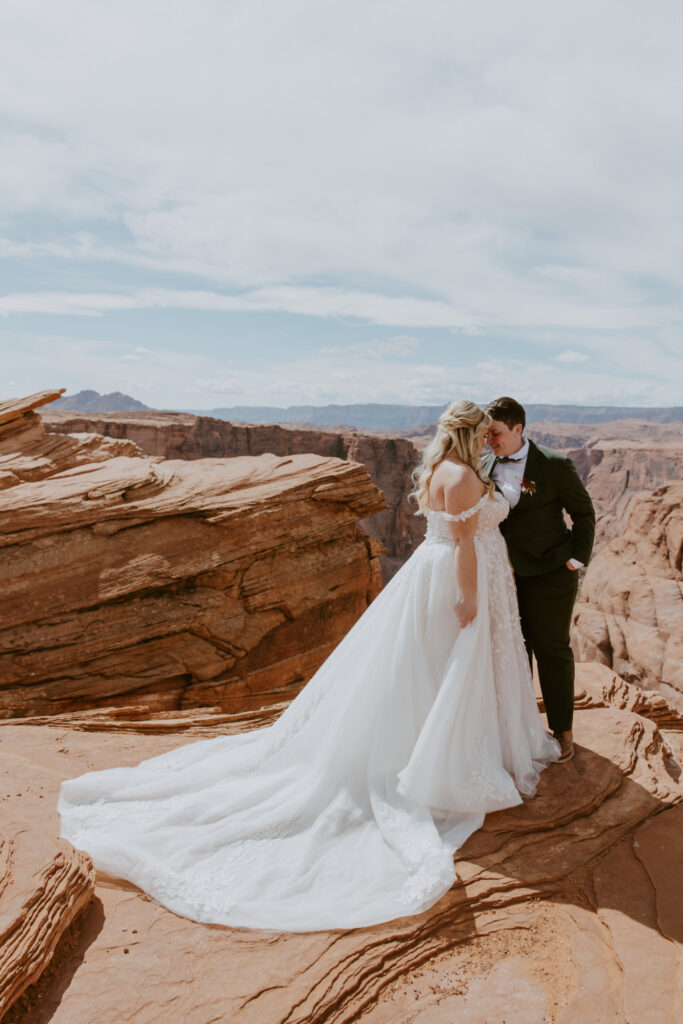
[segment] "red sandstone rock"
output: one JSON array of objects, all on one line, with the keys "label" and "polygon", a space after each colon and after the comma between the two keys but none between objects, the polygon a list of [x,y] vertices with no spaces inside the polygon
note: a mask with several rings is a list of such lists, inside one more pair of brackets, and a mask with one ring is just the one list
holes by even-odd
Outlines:
[{"label": "red sandstone rock", "polygon": [[[65,840],[48,835],[33,822],[10,816],[3,812],[0,820],[0,1018],[25,989],[36,982],[49,963],[60,938],[90,901],[94,891],[95,875],[89,856],[76,850]],[[25,780],[16,779],[13,785],[21,787]]]},{"label": "red sandstone rock", "polygon": [[575,708],[582,709],[597,707],[614,707],[630,711],[655,722],[661,730],[683,732],[683,713],[670,705],[666,701],[658,692],[643,690],[638,686],[628,683],[603,664],[597,663],[582,664],[575,696]]},{"label": "red sandstone rock", "polygon": [[[90,1024],[94,1004],[100,1024],[227,1021],[245,1022],[419,1024],[552,1021],[558,1024],[675,1020],[682,1010],[675,986],[683,951],[676,866],[680,858],[680,772],[657,726],[680,731],[680,718],[657,693],[642,693],[603,666],[577,666],[576,758],[544,772],[536,799],[490,816],[457,856],[460,882],[427,914],[357,931],[290,935],[235,931],[196,924],[174,916],[125,883],[102,877],[81,930],[55,971],[19,1002],[11,1024]],[[202,588],[233,595],[238,584],[224,564],[188,574],[206,548],[187,527],[240,531],[242,618],[300,608],[301,595],[290,591],[292,571],[277,561],[288,545],[280,531],[299,523],[299,504],[324,543],[310,551],[305,570],[343,536],[346,551],[357,542],[354,517],[374,499],[365,474],[353,478],[333,460],[311,459],[302,477],[287,459],[289,476],[266,481],[250,458],[251,474],[225,494],[204,462],[183,465],[144,457],[138,449],[114,460],[103,445],[132,442],[61,437],[62,454],[14,456],[14,484],[1,496],[11,520],[0,517],[0,540],[10,554],[29,539],[41,561],[30,582],[12,577],[25,603],[47,604],[46,569],[59,581],[65,565],[72,574],[53,591],[64,605],[22,632],[18,625],[5,652],[23,668],[55,657],[46,636],[61,637],[59,643],[93,662],[101,648],[139,629],[139,608],[150,635],[147,667],[157,672],[161,640],[173,635],[193,644],[195,615],[206,616],[200,637],[210,648],[188,647],[194,666],[209,665],[209,677],[190,688],[204,708],[164,703],[161,686],[112,692],[110,675],[99,697],[120,707],[89,708],[93,675],[53,677],[56,686],[31,704],[43,717],[0,725],[0,800],[9,820],[20,816],[48,834],[56,832],[56,797],[60,780],[90,770],[138,761],[188,740],[268,723],[280,707],[261,707],[297,664],[298,636],[289,648],[272,646],[252,676],[269,691],[257,699],[234,679],[230,701],[219,699],[211,658],[238,657],[235,647],[215,643],[224,606],[197,602],[195,591],[169,586],[169,579],[202,579]],[[675,517],[653,517],[647,539],[660,557],[679,551],[682,535]],[[72,606],[80,592],[106,594],[98,615],[89,619]],[[93,580],[92,553],[119,552]],[[82,442],[101,454],[100,465],[78,462]],[[152,528],[137,546],[117,546],[132,530]],[[118,621],[116,607],[136,594],[135,614]],[[256,537],[278,544],[266,566]],[[67,539],[83,534],[86,540],[71,560]],[[12,502],[29,486],[38,500]],[[153,606],[146,602],[157,586],[165,599]],[[297,690],[284,682],[279,706]],[[339,563],[333,559],[323,566],[327,581]],[[29,412],[21,430],[36,431]],[[61,473],[58,458],[74,460]],[[46,443],[34,433],[31,445]],[[294,551],[303,535],[294,532]]]},{"label": "red sandstone rock", "polygon": [[587,570],[574,613],[573,642],[580,659],[600,662],[612,668],[625,679],[659,691],[673,708],[683,712],[683,606],[681,561],[683,549],[683,484],[673,483],[662,487],[635,502],[622,535],[608,544],[592,561]]},{"label": "red sandstone rock", "polygon": [[0,402],[0,424],[17,419],[23,415],[31,412],[35,409],[58,399],[66,389],[47,389],[19,399],[11,399]]},{"label": "red sandstone rock", "polygon": [[168,412],[88,414],[53,411],[44,418],[49,430],[70,433],[90,431],[115,439],[133,441],[147,454],[169,458],[196,459],[273,453],[280,456],[309,453],[349,460],[363,464],[385,496],[386,508],[367,519],[362,527],[369,535],[381,541],[388,551],[382,560],[385,577],[390,577],[412,552],[424,535],[424,519],[416,516],[408,498],[412,486],[411,473],[419,457],[419,452],[409,440],[395,436],[363,433],[346,427],[335,431],[289,426],[235,424],[215,418]]},{"label": "red sandstone rock", "polygon": [[571,457],[592,498],[596,511],[596,553],[610,540],[620,535],[635,500],[670,481],[680,481],[683,476],[683,442],[680,423],[659,424],[638,420],[622,420],[601,424],[571,424],[535,423],[530,425],[529,434],[537,441],[564,452]]},{"label": "red sandstone rock", "polygon": [[[44,417],[51,431],[94,431],[112,438],[134,440],[146,454],[188,459],[269,452],[280,454],[310,452],[361,461],[387,498],[387,509],[369,519],[363,527],[386,546],[387,552],[383,559],[385,579],[393,574],[424,536],[424,523],[407,498],[411,489],[410,475],[434,429],[432,425],[415,434],[364,433],[344,427],[334,431],[292,426],[235,424],[213,418],[168,412],[85,414],[54,410]],[[529,435],[537,441],[570,454],[593,499],[597,513],[596,550],[618,534],[635,498],[671,480],[680,480],[683,472],[683,446],[679,424],[658,424],[634,419],[602,424],[562,424],[538,422],[529,425]]]},{"label": "red sandstone rock", "polygon": [[0,426],[6,488],[0,494],[0,546],[3,550],[3,586],[0,592],[0,717],[49,714],[107,705],[139,703],[163,710],[218,704],[226,712],[290,699],[368,605],[380,586],[377,543],[357,532],[356,522],[382,508],[382,497],[361,465],[310,455],[281,458],[274,455],[190,462],[145,457],[133,443],[88,435],[47,435],[25,401],[13,419]]}]

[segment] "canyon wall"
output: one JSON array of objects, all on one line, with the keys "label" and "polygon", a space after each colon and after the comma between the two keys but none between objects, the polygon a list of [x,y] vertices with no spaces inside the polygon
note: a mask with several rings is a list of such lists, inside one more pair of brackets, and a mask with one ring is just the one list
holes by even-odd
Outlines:
[{"label": "canyon wall", "polygon": [[0,592],[0,717],[48,714],[108,704],[167,709],[214,705],[226,711],[273,704],[293,696],[352,625],[381,587],[377,542],[357,531],[357,522],[383,509],[383,497],[362,466],[330,456],[248,455],[232,459],[169,460],[145,455],[131,440],[47,433],[34,409],[49,392],[0,408],[0,546],[3,550],[3,586]]},{"label": "canyon wall", "polygon": [[[659,668],[666,673],[657,677],[668,693],[679,685],[671,682],[671,658],[660,659],[661,638],[654,643],[649,657],[632,655],[640,611],[631,607],[622,616],[626,621],[619,640],[612,606],[607,604],[606,578],[612,573],[614,587],[625,579],[620,557],[612,551],[604,560],[597,561],[610,540],[621,538],[633,504],[669,481],[679,481],[683,474],[683,443],[679,424],[660,424],[643,421],[617,421],[605,424],[532,423],[528,429],[529,437],[571,456],[596,508],[597,528],[593,562],[582,585],[580,615],[573,628],[573,643],[579,658],[612,664],[629,680],[653,687]],[[388,550],[383,567],[386,580],[406,559],[423,536],[423,519],[414,515],[408,499],[410,472],[433,431],[428,428],[413,438],[395,438],[349,431],[337,433],[277,426],[249,426],[183,414],[127,413],[77,417],[69,413],[47,415],[49,430],[90,430],[106,436],[111,444],[134,441],[151,454],[196,459],[210,453],[244,454],[271,450],[278,454],[315,450],[318,454],[351,457],[363,463],[387,497],[387,509],[363,523],[368,532],[382,540]],[[668,628],[671,638],[664,643],[670,651],[683,635],[683,625],[672,619],[667,628],[659,624],[657,630]],[[648,638],[654,622],[652,615],[642,623]],[[611,624],[609,640],[606,621]]]},{"label": "canyon wall", "polygon": [[[178,413],[135,412],[88,414],[52,411],[44,417],[49,430],[70,433],[78,431],[95,432],[118,440],[132,440],[148,454],[172,458],[196,459],[271,452],[282,455],[307,452],[361,461],[385,496],[387,509],[363,522],[362,529],[382,542],[387,550],[381,561],[386,580],[400,567],[424,536],[424,520],[414,514],[414,505],[408,498],[412,485],[409,477],[433,431],[433,426],[411,435],[371,434],[349,429],[330,431],[292,426],[235,424],[215,418]],[[619,532],[634,499],[671,480],[683,478],[683,440],[680,423],[653,423],[648,421],[624,420],[611,423],[589,424],[530,423],[528,433],[536,441],[567,453],[572,459],[597,508],[596,551]]]},{"label": "canyon wall", "polygon": [[652,494],[636,498],[620,535],[605,545],[588,566],[574,613],[573,644],[580,659],[600,662],[611,667],[623,678],[660,692],[672,706],[683,710],[683,483],[672,483],[658,488]]},{"label": "canyon wall", "polygon": [[221,458],[269,453],[282,456],[309,453],[358,462],[364,466],[385,496],[386,507],[363,522],[362,529],[383,544],[386,550],[382,563],[385,579],[389,579],[411,553],[424,536],[425,520],[414,515],[408,497],[411,487],[411,473],[420,455],[410,440],[399,437],[364,433],[351,429],[336,431],[286,427],[275,424],[265,425],[234,424],[220,419],[179,413],[140,413],[132,412],[82,415],[69,412],[51,412],[44,418],[49,430],[66,433],[93,432],[115,439],[132,440],[147,454],[175,459]]},{"label": "canyon wall", "polygon": [[683,479],[683,423],[659,424],[636,420],[625,420],[596,425],[540,423],[530,425],[529,433],[536,441],[562,451],[571,457],[594,502],[596,513],[596,553],[606,542],[619,535],[627,519],[634,501],[666,483]]}]

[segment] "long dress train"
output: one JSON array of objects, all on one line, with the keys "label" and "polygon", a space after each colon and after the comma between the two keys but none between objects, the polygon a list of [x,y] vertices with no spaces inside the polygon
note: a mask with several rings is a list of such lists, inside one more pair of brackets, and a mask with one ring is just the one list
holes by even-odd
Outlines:
[{"label": "long dress train", "polygon": [[[514,583],[499,524],[509,509],[503,497],[485,494],[475,506],[456,516],[430,510],[426,539],[370,606],[275,724],[247,734],[194,742],[131,767],[92,772],[63,783],[59,804],[63,835],[90,854],[98,868],[131,881],[173,911],[198,921],[265,929],[299,931],[366,926],[428,909],[456,880],[452,854],[481,825],[487,812],[515,805],[534,792],[541,769],[559,756],[559,745],[542,729],[519,623]],[[459,596],[449,520],[462,520],[479,513],[475,541],[478,563],[478,611],[473,623],[461,630],[454,609]]]}]

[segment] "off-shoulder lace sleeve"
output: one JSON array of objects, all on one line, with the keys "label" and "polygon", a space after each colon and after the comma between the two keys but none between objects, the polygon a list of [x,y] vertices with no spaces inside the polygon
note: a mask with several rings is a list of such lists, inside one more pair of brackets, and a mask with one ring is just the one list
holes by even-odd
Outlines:
[{"label": "off-shoulder lace sleeve", "polygon": [[479,500],[476,504],[456,514],[452,514],[442,511],[441,514],[446,521],[455,522],[462,522],[467,520],[477,513],[487,496],[488,492],[486,492]]}]

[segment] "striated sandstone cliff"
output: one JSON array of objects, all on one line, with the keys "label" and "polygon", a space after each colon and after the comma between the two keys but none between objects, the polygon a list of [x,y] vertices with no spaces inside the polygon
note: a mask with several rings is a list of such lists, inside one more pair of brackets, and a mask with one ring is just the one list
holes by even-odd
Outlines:
[{"label": "striated sandstone cliff", "polygon": [[587,569],[574,615],[573,642],[580,658],[600,662],[613,668],[620,676],[651,689],[658,689],[671,704],[683,709],[683,505],[683,483],[670,483],[635,501],[621,535],[605,546],[596,556]]},{"label": "striated sandstone cliff", "polygon": [[209,417],[169,412],[86,414],[52,412],[44,417],[49,430],[70,433],[85,431],[98,433],[113,439],[133,441],[147,454],[176,459],[220,458],[271,453],[281,456],[308,453],[354,461],[363,464],[385,496],[386,508],[364,521],[361,528],[387,548],[382,563],[385,578],[389,578],[412,552],[424,535],[424,519],[414,515],[408,497],[412,486],[410,476],[420,454],[410,440],[404,438],[362,433],[348,428],[336,431],[286,427],[275,424],[265,425],[236,424]]},{"label": "striated sandstone cliff", "polygon": [[[632,419],[601,423],[529,422],[527,433],[534,441],[563,452],[572,459],[583,482],[590,494],[596,510],[596,552],[608,541],[619,534],[635,499],[666,483],[683,479],[683,436],[680,422],[660,423]],[[411,438],[418,448],[422,448],[434,432],[430,426]]]},{"label": "striated sandstone cliff", "polygon": [[[335,431],[288,426],[235,424],[209,417],[167,412],[86,414],[50,411],[45,418],[49,430],[65,432],[93,431],[114,439],[135,441],[147,454],[189,459],[270,452],[281,455],[307,452],[361,461],[387,498],[387,509],[365,521],[362,528],[382,542],[387,550],[382,562],[385,579],[389,578],[412,552],[424,535],[424,521],[416,515],[408,497],[411,487],[410,474],[434,430],[433,426],[408,436],[363,433],[343,427]],[[679,423],[655,423],[637,420],[620,420],[608,423],[530,423],[528,434],[537,441],[569,454],[595,503],[597,520],[595,551],[618,534],[635,498],[671,480],[683,478],[683,445]]]},{"label": "striated sandstone cliff", "polygon": [[64,436],[46,433],[33,408],[60,392],[46,392],[0,409],[0,471],[5,490],[0,491],[0,545],[3,549],[3,586],[0,592],[0,717],[45,714],[111,704],[143,705],[162,710],[213,704],[227,711],[276,703],[295,694],[354,622],[381,586],[376,543],[358,532],[356,522],[382,509],[382,496],[361,466],[330,457],[269,455],[187,462],[146,457],[133,442],[88,435]]},{"label": "striated sandstone cliff", "polygon": [[683,480],[683,440],[680,423],[660,424],[637,420],[623,420],[604,424],[569,424],[537,423],[530,425],[530,435],[541,443],[563,451],[571,457],[583,482],[591,495],[596,511],[596,553],[610,540],[620,535],[635,500],[667,482]]},{"label": "striated sandstone cliff", "polygon": [[[683,850],[680,771],[656,723],[656,715],[670,742],[682,738],[680,718],[666,714],[661,700],[647,701],[603,666],[578,666],[577,754],[573,762],[544,772],[537,796],[518,807],[491,815],[456,856],[459,882],[430,912],[367,929],[283,935],[204,926],[176,917],[125,883],[102,877],[81,930],[57,950],[53,968],[10,1012],[7,1024],[91,1024],[94,1005],[100,1024],[235,1021],[245,1024],[449,1024],[453,1021],[562,1024],[647,1021],[668,1024],[683,1012],[677,977],[683,963],[683,937],[678,869]],[[55,802],[60,780],[89,770],[136,762],[187,741],[184,735],[168,735],[169,716],[161,715],[160,735],[154,735],[154,715],[137,730],[129,717],[122,733],[114,711],[107,730],[93,733],[71,727],[86,717],[64,715],[50,727],[16,721],[0,724],[0,781],[7,781],[5,807],[47,830],[56,828]],[[230,725],[219,715],[219,730],[254,725],[237,714]],[[191,731],[198,728],[197,717],[189,712],[183,716]],[[22,787],[14,786],[11,761],[22,774]],[[201,736],[213,735],[208,716],[203,716]]]}]

